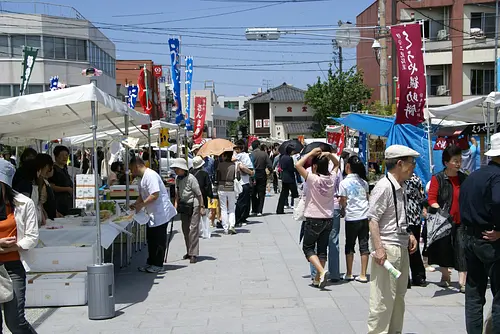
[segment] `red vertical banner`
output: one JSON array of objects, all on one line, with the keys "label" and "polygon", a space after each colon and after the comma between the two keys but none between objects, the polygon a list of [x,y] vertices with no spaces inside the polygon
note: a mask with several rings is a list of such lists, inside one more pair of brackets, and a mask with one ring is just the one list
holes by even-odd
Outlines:
[{"label": "red vertical banner", "polygon": [[336,143],[336,133],[332,132],[327,132],[327,140],[328,144],[332,144]]},{"label": "red vertical banner", "polygon": [[346,137],[346,133],[348,134],[349,132],[347,131],[349,131],[347,127],[343,126],[340,135],[338,136],[337,143],[337,155],[340,155],[343,151],[344,150]]},{"label": "red vertical banner", "polygon": [[398,59],[398,65],[399,75],[398,80],[400,88],[399,93],[399,101],[396,116],[396,124],[402,124],[407,123],[415,125],[424,122],[424,110],[426,98],[426,82],[423,52],[422,50],[421,29],[420,23],[412,24],[399,25],[391,27],[391,34],[396,44]]},{"label": "red vertical banner", "polygon": [[194,106],[195,112],[194,127],[193,140],[195,144],[200,144],[202,140],[203,131],[205,122],[206,112],[206,97],[202,97],[196,96],[194,99]]}]

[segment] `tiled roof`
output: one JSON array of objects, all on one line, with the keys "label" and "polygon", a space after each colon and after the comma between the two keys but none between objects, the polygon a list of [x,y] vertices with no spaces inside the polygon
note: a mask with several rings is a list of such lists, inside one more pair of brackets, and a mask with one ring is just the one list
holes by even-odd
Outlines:
[{"label": "tiled roof", "polygon": [[271,89],[266,92],[251,99],[249,101],[250,104],[258,103],[281,102],[303,102],[305,99],[305,91],[301,89],[283,83],[283,84],[277,87]]},{"label": "tiled roof", "polygon": [[292,122],[290,123],[284,123],[283,125],[286,133],[289,134],[307,134],[314,133],[313,124],[312,122]]}]

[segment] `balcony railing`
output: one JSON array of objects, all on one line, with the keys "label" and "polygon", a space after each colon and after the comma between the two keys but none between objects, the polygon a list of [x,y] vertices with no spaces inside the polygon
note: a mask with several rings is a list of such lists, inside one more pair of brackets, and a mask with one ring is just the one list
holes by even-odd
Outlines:
[{"label": "balcony railing", "polygon": [[85,17],[74,8],[69,6],[52,4],[50,3],[30,1],[0,1],[0,14],[34,14],[68,18],[72,19],[85,20]]}]

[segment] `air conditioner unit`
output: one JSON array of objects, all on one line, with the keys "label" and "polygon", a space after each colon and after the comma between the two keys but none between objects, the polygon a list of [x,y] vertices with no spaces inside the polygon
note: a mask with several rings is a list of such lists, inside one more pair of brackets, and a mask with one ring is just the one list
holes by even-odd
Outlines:
[{"label": "air conditioner unit", "polygon": [[437,87],[437,95],[439,96],[443,96],[447,95],[448,91],[446,85],[441,85]]},{"label": "air conditioner unit", "polygon": [[444,30],[439,30],[437,34],[437,40],[440,41],[446,40],[448,39],[448,35],[447,31],[443,29]]},{"label": "air conditioner unit", "polygon": [[484,32],[479,28],[471,28],[470,31],[470,36],[477,39],[478,38],[480,39],[485,37]]}]

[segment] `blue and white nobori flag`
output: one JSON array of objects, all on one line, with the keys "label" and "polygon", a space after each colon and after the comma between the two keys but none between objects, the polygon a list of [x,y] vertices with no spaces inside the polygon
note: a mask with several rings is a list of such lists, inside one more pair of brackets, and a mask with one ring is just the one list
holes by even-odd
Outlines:
[{"label": "blue and white nobori flag", "polygon": [[361,161],[366,165],[367,161],[367,134],[363,132],[359,132],[359,151],[358,156]]},{"label": "blue and white nobori flag", "polygon": [[192,130],[192,126],[190,122],[191,100],[191,96],[190,98],[192,85],[193,69],[193,58],[191,57],[187,57],[186,60],[186,71],[185,69],[186,75],[185,83],[186,99],[186,118],[185,122],[186,126],[186,129],[191,131]]},{"label": "blue and white nobori flag", "polygon": [[175,38],[171,38],[168,42],[169,42],[170,53],[171,59],[171,71],[173,90],[174,106],[176,109],[176,116],[175,123],[180,124],[184,118],[182,112],[182,105],[180,93],[180,88],[181,74],[179,56],[179,50],[180,44],[179,39]]},{"label": "blue and white nobori flag", "polygon": [[132,109],[136,108],[135,107],[138,95],[138,86],[136,85],[130,85],[128,86],[127,87],[128,91],[127,102],[128,106]]},{"label": "blue and white nobori flag", "polygon": [[55,76],[50,78],[50,90],[53,91],[58,90],[59,81],[59,77],[57,76]]}]

